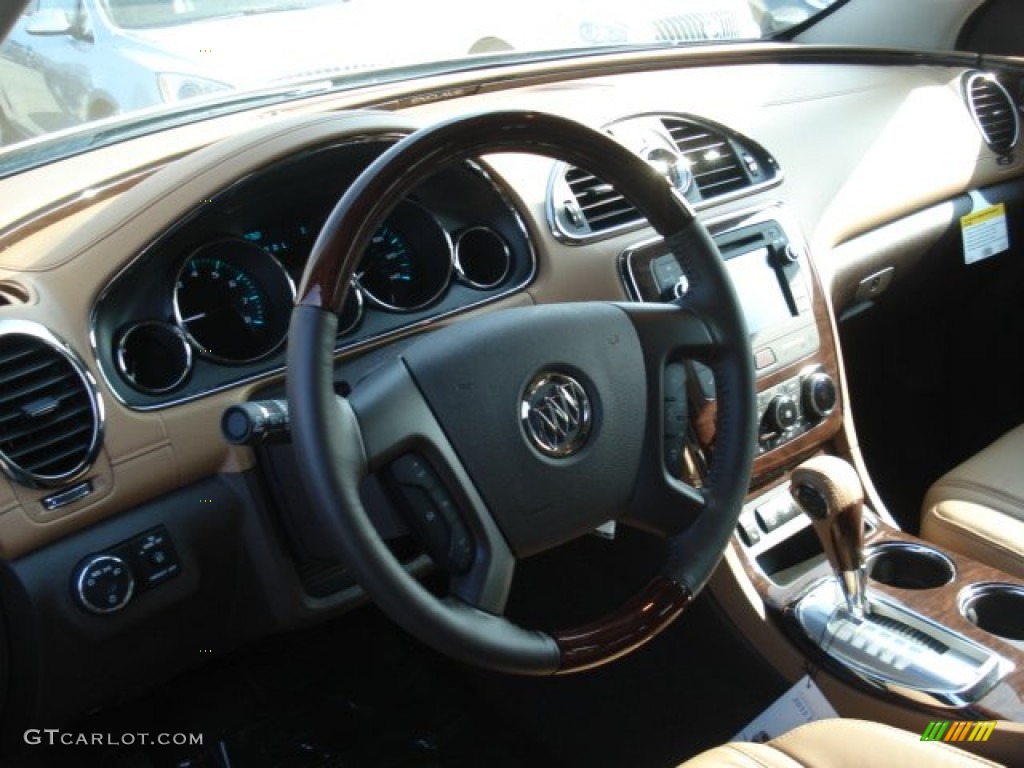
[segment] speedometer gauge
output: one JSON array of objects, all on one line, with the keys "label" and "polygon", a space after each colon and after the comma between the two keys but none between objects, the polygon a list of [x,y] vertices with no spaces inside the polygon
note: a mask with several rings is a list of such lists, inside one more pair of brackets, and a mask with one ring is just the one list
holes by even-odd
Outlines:
[{"label": "speedometer gauge", "polygon": [[420,205],[405,201],[396,208],[374,235],[356,273],[356,281],[368,298],[383,309],[406,312],[421,309],[436,301],[449,285],[452,271],[452,245],[448,234],[436,219]]},{"label": "speedometer gauge", "polygon": [[285,339],[294,292],[294,285],[282,266],[267,252],[253,243],[240,239],[228,238],[206,244],[191,254],[181,268],[175,285],[173,303],[176,320],[197,350],[207,357],[225,362],[242,363],[262,358],[277,349]]}]

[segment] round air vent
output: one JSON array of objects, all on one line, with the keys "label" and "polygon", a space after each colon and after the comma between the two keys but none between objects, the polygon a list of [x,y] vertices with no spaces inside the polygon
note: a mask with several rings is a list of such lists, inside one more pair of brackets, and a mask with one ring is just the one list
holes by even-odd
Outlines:
[{"label": "round air vent", "polygon": [[71,349],[44,327],[35,323],[18,320],[0,320],[0,468],[17,483],[36,488],[52,488],[76,479],[90,467],[99,449],[102,424],[102,407],[93,379]]},{"label": "round air vent", "polygon": [[1019,119],[1016,107],[1009,93],[992,74],[975,72],[967,76],[965,84],[965,94],[972,116],[985,142],[995,151],[1001,154],[1006,154],[1016,145],[1019,135]]}]

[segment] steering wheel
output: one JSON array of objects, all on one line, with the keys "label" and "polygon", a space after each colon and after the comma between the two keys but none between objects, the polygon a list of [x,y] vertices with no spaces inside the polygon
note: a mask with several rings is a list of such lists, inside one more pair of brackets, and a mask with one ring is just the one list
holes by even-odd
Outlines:
[{"label": "steering wheel", "polygon": [[[324,521],[324,531],[368,595],[400,626],[443,653],[487,668],[530,675],[568,673],[601,664],[637,648],[672,622],[697,595],[719,560],[736,525],[750,478],[756,425],[753,363],[744,317],[716,245],[683,197],[651,167],[610,137],[562,117],[529,111],[499,111],[458,118],[416,131],[388,148],[348,189],[330,215],[313,248],[292,314],[289,335],[287,387],[294,447],[303,480]],[[533,306],[496,311],[428,333],[362,380],[344,399],[334,393],[334,355],[337,321],[353,272],[379,226],[398,200],[445,166],[485,154],[525,151],[571,162],[611,184],[641,211],[683,265],[690,287],[684,298],[672,304],[592,302]],[[667,540],[668,555],[657,577],[619,609],[592,624],[551,633],[520,627],[502,615],[517,560],[582,536],[610,519],[656,532]],[[664,468],[666,399],[665,372],[669,362],[696,359],[712,368],[717,390],[716,439],[709,473],[699,488],[682,483]],[[398,562],[374,528],[360,495],[360,485],[371,472],[383,474],[450,575],[448,595],[436,597]]]}]

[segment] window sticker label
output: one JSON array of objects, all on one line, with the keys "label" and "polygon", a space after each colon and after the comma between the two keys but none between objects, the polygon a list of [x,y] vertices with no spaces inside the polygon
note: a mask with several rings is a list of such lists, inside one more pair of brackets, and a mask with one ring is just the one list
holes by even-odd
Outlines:
[{"label": "window sticker label", "polygon": [[965,264],[972,264],[990,257],[1009,249],[1009,241],[1005,205],[1001,203],[977,210],[961,218],[961,224]]}]

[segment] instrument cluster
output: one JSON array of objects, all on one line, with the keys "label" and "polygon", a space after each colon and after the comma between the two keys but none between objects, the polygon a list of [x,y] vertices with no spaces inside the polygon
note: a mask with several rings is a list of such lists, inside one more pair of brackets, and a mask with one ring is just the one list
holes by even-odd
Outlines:
[{"label": "instrument cluster", "polygon": [[[339,145],[294,158],[229,188],[139,255],[99,298],[92,318],[100,367],[116,395],[128,405],[144,410],[178,403],[279,370],[283,365],[290,316],[297,286],[319,231],[344,189],[385,145]],[[355,271],[339,321],[337,349],[355,348],[495,299],[521,288],[533,277],[536,262],[522,219],[489,175],[474,162],[443,172],[396,205],[372,238]]]}]

